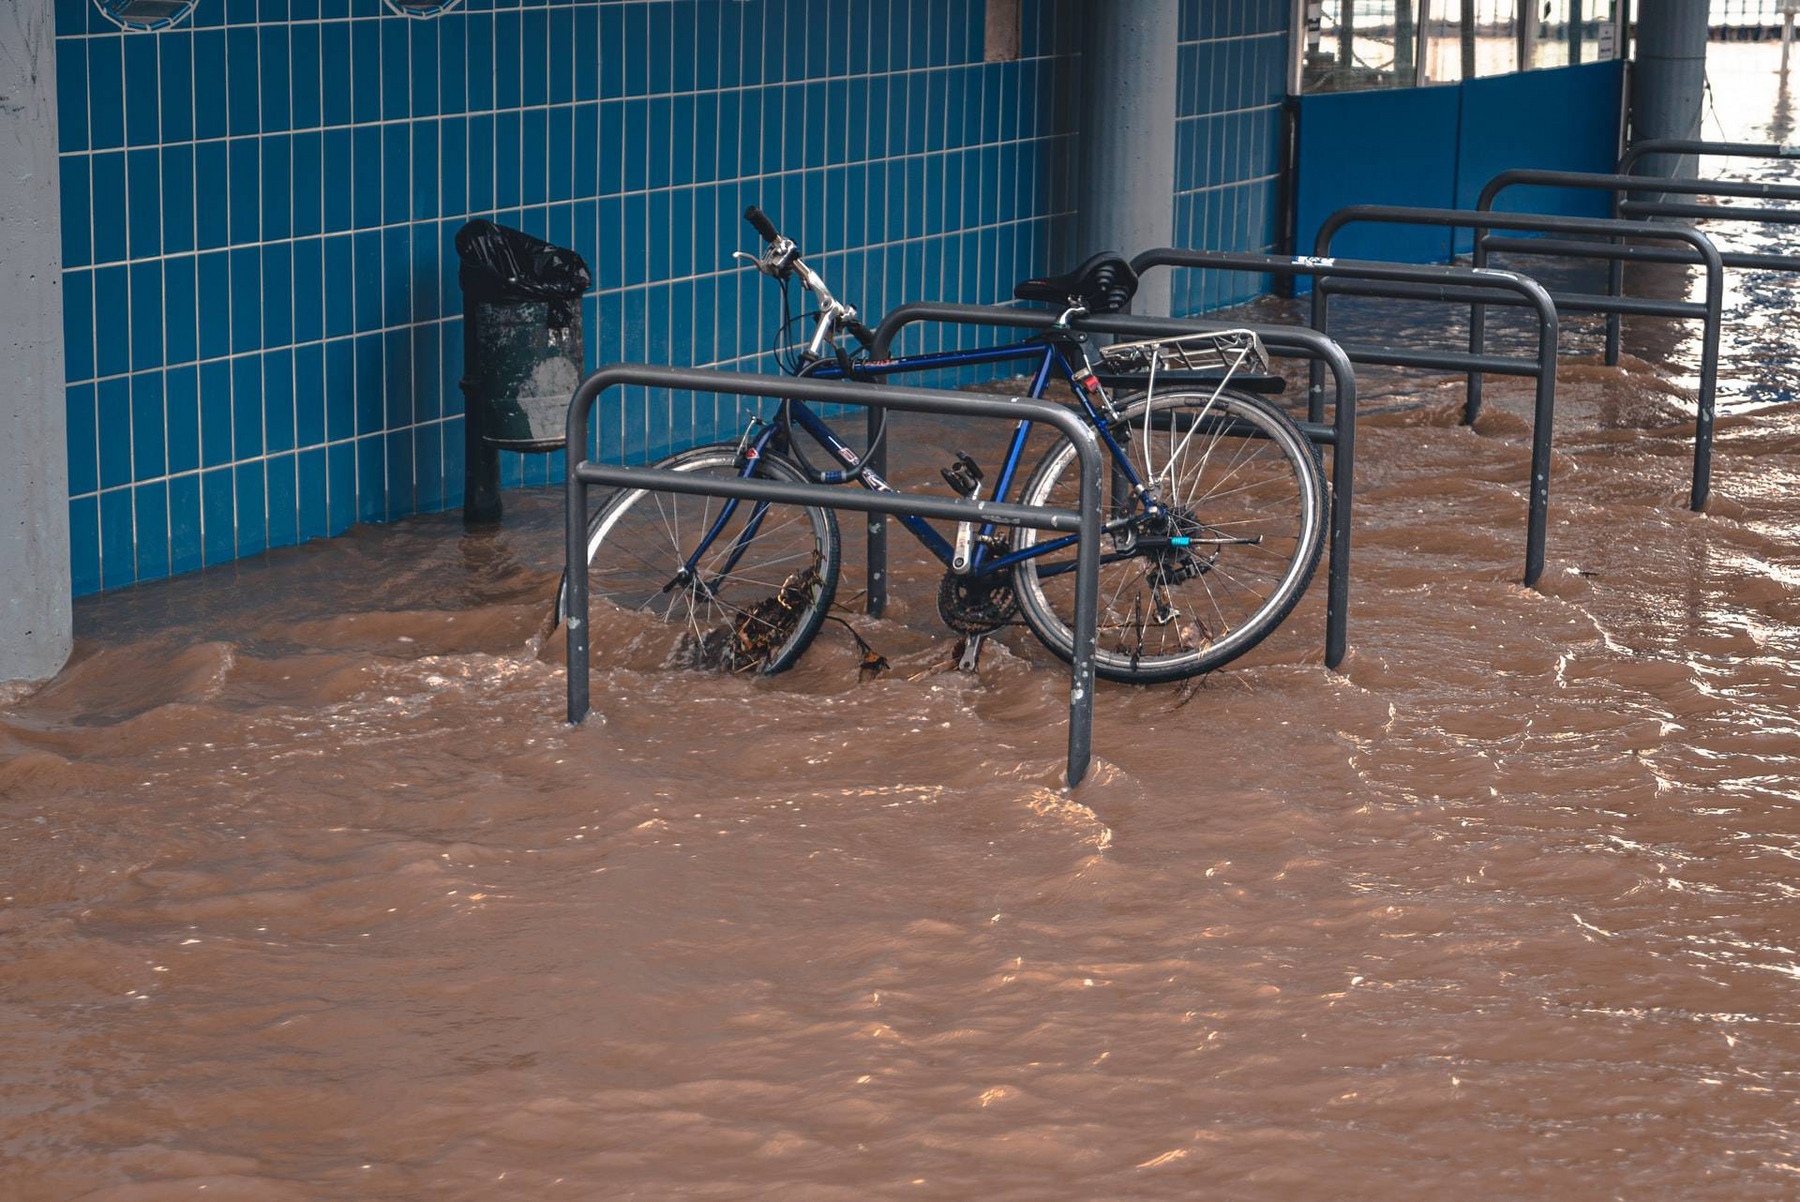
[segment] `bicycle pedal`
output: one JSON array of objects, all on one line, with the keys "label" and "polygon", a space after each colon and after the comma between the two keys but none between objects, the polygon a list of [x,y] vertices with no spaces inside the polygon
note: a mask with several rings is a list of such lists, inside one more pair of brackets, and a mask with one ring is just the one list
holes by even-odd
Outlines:
[{"label": "bicycle pedal", "polygon": [[956,454],[956,462],[950,466],[941,469],[941,474],[945,481],[957,494],[966,498],[974,496],[978,491],[984,475],[978,463],[965,453],[958,450]]}]

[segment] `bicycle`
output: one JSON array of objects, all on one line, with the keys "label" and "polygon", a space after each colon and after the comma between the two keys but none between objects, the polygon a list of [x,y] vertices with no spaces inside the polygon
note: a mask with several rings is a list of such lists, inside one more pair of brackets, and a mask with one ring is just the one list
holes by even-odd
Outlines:
[{"label": "bicycle", "polygon": [[[1109,456],[1110,478],[1095,673],[1108,680],[1147,684],[1178,680],[1215,669],[1250,650],[1280,625],[1306,589],[1322,552],[1328,493],[1318,450],[1290,417],[1249,389],[1273,392],[1281,387],[1254,332],[1239,330],[1117,344],[1090,355],[1086,338],[1068,324],[1083,314],[1124,310],[1136,290],[1136,276],[1117,254],[1096,255],[1066,275],[1023,281],[1015,298],[1064,306],[1054,326],[1023,340],[999,346],[874,360],[865,357],[875,337],[754,205],[744,215],[766,244],[762,254],[733,253],[782,285],[784,318],[775,346],[797,320],[817,319],[807,347],[782,363],[793,374],[850,381],[980,364],[1035,363],[1027,395],[1041,397],[1054,377],[1066,382]],[[586,549],[593,595],[687,628],[693,641],[734,669],[777,674],[795,664],[829,616],[840,574],[841,550],[836,517],[824,507],[694,498],[624,488],[607,497],[590,519]],[[1020,619],[1052,653],[1072,658],[1074,537],[965,522],[948,539],[923,518],[901,517],[900,522],[946,569],[937,602],[947,626],[973,640]],[[886,434],[885,414],[860,454],[807,404],[784,401],[773,415],[754,417],[739,439],[685,450],[659,462],[657,468],[896,490],[868,464]],[[964,498],[1006,501],[1014,485],[1032,426],[1018,423],[991,490],[977,461],[960,451],[941,475]],[[1074,509],[1078,482],[1073,445],[1060,437],[1030,472],[1020,501]],[[821,471],[805,457],[795,428],[845,467]],[[788,316],[795,278],[818,306],[814,313]],[[858,358],[843,345],[846,333],[862,345]]]}]

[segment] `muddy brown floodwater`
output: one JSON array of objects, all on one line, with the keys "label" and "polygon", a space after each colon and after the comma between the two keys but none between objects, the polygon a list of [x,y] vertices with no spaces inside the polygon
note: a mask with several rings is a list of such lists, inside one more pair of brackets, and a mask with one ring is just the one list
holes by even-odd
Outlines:
[{"label": "muddy brown floodwater", "polygon": [[[1059,788],[1067,678],[1022,632],[1009,632],[976,679],[925,672],[947,649],[922,561],[901,565],[891,618],[857,625],[898,670],[859,684],[850,640],[831,628],[797,671],[771,682],[663,669],[643,646],[606,650],[595,673],[596,720],[567,729],[554,647],[536,642],[559,553],[556,496],[519,494],[498,537],[465,538],[453,514],[406,521],[79,604],[77,659],[55,682],[0,709],[0,1191],[10,1200],[650,1198],[1774,1198],[1800,1195],[1800,429],[1789,279],[1734,276],[1714,502],[1705,516],[1685,510],[1697,333],[1637,321],[1622,369],[1574,357],[1561,374],[1549,568],[1539,591],[1521,588],[1529,393],[1500,383],[1478,430],[1458,428],[1455,381],[1366,374],[1348,670],[1321,668],[1322,580],[1284,630],[1199,691],[1102,689],[1094,779],[1072,795]],[[1712,70],[1732,134],[1787,139],[1767,47],[1716,47]],[[950,445],[982,450],[1002,434],[906,425],[909,475],[928,480]],[[1369,309],[1365,329],[1441,329],[1441,313]],[[1668,268],[1639,287],[1694,288]],[[1736,246],[1767,235],[1721,226]]]}]

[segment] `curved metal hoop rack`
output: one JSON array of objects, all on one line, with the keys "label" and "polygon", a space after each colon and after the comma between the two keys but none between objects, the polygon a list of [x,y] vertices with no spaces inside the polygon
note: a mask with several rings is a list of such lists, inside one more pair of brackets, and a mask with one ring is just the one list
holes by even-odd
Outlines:
[{"label": "curved metal hoop rack", "polygon": [[[1090,766],[1099,556],[1102,521],[1101,453],[1096,434],[1074,410],[1052,402],[868,383],[849,383],[770,375],[620,363],[598,370],[583,381],[571,399],[567,423],[565,566],[568,589],[566,676],[568,722],[579,726],[590,709],[589,596],[586,551],[589,488],[596,485],[856,510],[876,514],[906,514],[955,522],[993,523],[1078,534],[1067,770],[1069,784],[1079,784]],[[954,499],[903,492],[874,492],[852,487],[748,478],[727,478],[641,467],[596,463],[591,457],[591,412],[602,395],[616,386],[641,385],[702,393],[798,400],[954,416],[1042,422],[1066,435],[1077,451],[1080,479],[1078,510]]]},{"label": "curved metal hoop rack", "polygon": [[[1653,154],[1797,158],[1800,146],[1652,140],[1627,149],[1614,175],[1517,169],[1493,177],[1473,210],[1355,204],[1331,214],[1320,228],[1313,256],[1291,257],[1168,247],[1145,250],[1131,261],[1138,273],[1159,267],[1316,278],[1311,327],[1237,324],[1125,314],[1089,315],[1070,322],[1076,331],[1140,340],[1105,348],[1109,359],[1170,370],[1237,368],[1249,354],[1309,361],[1306,436],[1332,450],[1325,663],[1336,670],[1346,655],[1356,410],[1355,363],[1466,373],[1465,424],[1478,417],[1486,374],[1521,375],[1535,381],[1524,583],[1534,585],[1544,569],[1560,314],[1571,311],[1607,315],[1606,360],[1618,362],[1621,316],[1636,315],[1698,321],[1703,335],[1690,506],[1702,510],[1709,495],[1724,276],[1726,267],[1800,272],[1800,255],[1721,252],[1705,234],[1688,226],[1648,218],[1716,219],[1800,225],[1800,209],[1698,204],[1666,196],[1800,200],[1800,185],[1633,175],[1634,168]],[[848,509],[868,513],[867,610],[879,616],[887,604],[887,515],[1024,526],[1079,534],[1067,779],[1078,784],[1090,766],[1097,579],[1102,514],[1101,455],[1094,432],[1069,409],[1052,402],[910,387],[620,363],[590,374],[571,399],[567,428],[568,720],[578,725],[589,711],[588,603],[584,555],[589,487],[627,487]],[[818,401],[864,407],[872,435],[883,408],[942,415],[1042,422],[1067,434],[1077,449],[1081,475],[1079,511],[756,479],[724,479],[592,461],[589,418],[606,391],[630,384],[716,394]],[[1330,295],[1433,301],[1471,307],[1468,352],[1416,347],[1341,345],[1328,336]],[[1381,222],[1473,231],[1473,267],[1333,259],[1331,240],[1344,226]],[[923,323],[1043,330],[1059,320],[1050,310],[918,301],[888,312],[877,329],[872,355],[883,360],[904,328]],[[1486,266],[1496,252],[1558,258],[1598,258],[1610,264],[1607,294],[1552,292],[1525,274]],[[1497,196],[1512,187],[1599,189],[1613,195],[1613,218],[1496,212]],[[1705,297],[1698,302],[1624,296],[1622,267],[1630,261],[1701,266]],[[1536,355],[1488,355],[1484,311],[1491,305],[1531,309],[1537,326]],[[1175,362],[1181,337],[1208,334],[1216,362]],[[1218,336],[1237,333],[1247,339],[1236,364],[1218,356]],[[885,442],[868,456],[876,471],[886,469]],[[1329,402],[1323,377],[1334,378]]]},{"label": "curved metal hoop rack", "polygon": [[[1769,226],[1800,225],[1800,208],[1737,204],[1701,204],[1700,200],[1800,201],[1800,185],[1748,180],[1650,176],[1634,173],[1654,156],[1701,156],[1788,160],[1800,158],[1800,145],[1655,139],[1634,144],[1622,154],[1615,174],[1515,169],[1494,176],[1480,193],[1477,209],[1490,213],[1501,194],[1516,188],[1579,189],[1609,193],[1614,219],[1634,219],[1641,228],[1654,228],[1651,218],[1730,221]],[[1689,505],[1696,511],[1704,508],[1710,493],[1718,336],[1722,314],[1711,315],[1712,340],[1704,346],[1696,425],[1695,472]],[[1692,264],[1698,260],[1679,248],[1615,246],[1610,254],[1607,298],[1617,305],[1623,298],[1623,273],[1626,262]],[[1800,273],[1800,255],[1759,252],[1721,251],[1716,266],[1707,262],[1709,302],[1713,279],[1724,268]],[[1620,314],[1651,311],[1638,302],[1639,307],[1592,311],[1607,311],[1605,362],[1617,365],[1621,348]],[[1489,238],[1486,250],[1529,250],[1512,239],[1501,243]]]}]

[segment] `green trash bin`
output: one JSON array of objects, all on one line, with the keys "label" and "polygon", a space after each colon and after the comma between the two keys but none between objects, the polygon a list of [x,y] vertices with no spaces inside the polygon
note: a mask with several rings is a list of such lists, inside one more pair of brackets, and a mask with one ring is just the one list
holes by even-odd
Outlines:
[{"label": "green trash bin", "polygon": [[468,222],[456,235],[464,308],[465,485],[464,522],[485,523],[500,519],[499,450],[547,454],[563,447],[568,402],[586,369],[580,301],[592,282],[587,266],[578,253],[484,219]]}]

